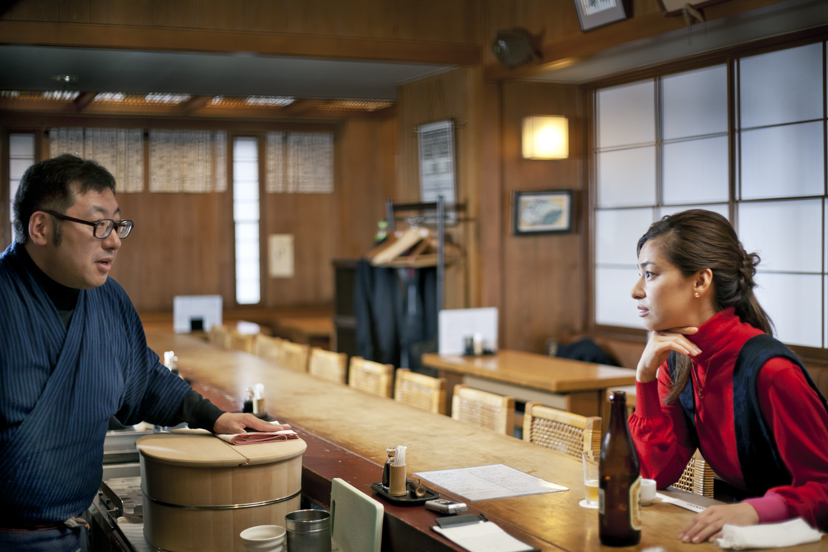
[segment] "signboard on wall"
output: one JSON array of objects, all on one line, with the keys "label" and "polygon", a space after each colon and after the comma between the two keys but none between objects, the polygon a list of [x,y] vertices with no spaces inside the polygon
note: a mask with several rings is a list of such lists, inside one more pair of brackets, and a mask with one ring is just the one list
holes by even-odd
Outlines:
[{"label": "signboard on wall", "polygon": [[[421,202],[436,202],[441,195],[446,205],[452,205],[456,203],[456,173],[454,131],[454,124],[452,120],[447,120],[418,126],[418,138]],[[449,211],[447,215],[447,222],[454,222],[455,212]]]}]

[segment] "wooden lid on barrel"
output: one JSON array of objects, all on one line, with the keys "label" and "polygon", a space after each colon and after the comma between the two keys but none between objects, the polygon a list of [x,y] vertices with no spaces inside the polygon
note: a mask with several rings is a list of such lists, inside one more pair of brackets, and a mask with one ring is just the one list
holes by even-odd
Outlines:
[{"label": "wooden lid on barrel", "polygon": [[307,447],[306,443],[301,439],[290,439],[285,441],[244,445],[233,445],[210,433],[196,430],[146,435],[136,440],[136,446],[143,456],[155,462],[174,466],[207,468],[220,467],[248,466],[281,462],[303,454]]}]

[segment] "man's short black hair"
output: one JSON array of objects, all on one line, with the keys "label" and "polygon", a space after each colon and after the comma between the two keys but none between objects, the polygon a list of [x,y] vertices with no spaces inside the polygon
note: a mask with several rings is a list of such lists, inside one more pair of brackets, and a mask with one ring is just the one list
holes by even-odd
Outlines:
[{"label": "man's short black hair", "polygon": [[69,154],[65,154],[54,158],[42,161],[30,167],[23,175],[16,193],[13,204],[15,241],[20,244],[25,244],[29,237],[28,228],[30,216],[37,210],[48,209],[63,213],[75,202],[71,184],[78,184],[78,193],[83,194],[89,191],[103,192],[108,188],[115,194],[115,179],[109,171],[94,161],[82,159]]}]

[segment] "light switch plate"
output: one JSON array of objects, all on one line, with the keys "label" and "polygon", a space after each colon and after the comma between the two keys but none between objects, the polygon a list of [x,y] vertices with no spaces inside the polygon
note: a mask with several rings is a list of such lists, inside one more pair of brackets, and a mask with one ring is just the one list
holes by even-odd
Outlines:
[{"label": "light switch plate", "polygon": [[294,235],[269,235],[268,241],[269,265],[269,276],[272,278],[292,278],[294,275]]}]

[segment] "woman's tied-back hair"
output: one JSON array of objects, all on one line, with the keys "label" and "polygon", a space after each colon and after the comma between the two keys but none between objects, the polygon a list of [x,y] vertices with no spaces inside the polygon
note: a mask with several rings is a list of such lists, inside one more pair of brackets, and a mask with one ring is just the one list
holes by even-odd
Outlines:
[{"label": "woman's tied-back hair", "polygon": [[[746,252],[732,226],[726,218],[715,212],[699,209],[693,209],[666,216],[651,225],[647,232],[637,242],[637,255],[647,241],[655,240],[665,258],[679,269],[686,278],[703,269],[711,269],[713,276],[713,290],[715,294],[715,306],[717,311],[733,307],[737,316],[744,322],[761,330],[769,335],[773,335],[772,322],[758,302],[754,293],[756,268],[761,258],[755,253]],[[677,371],[672,390],[665,400],[665,404],[673,403],[685,386],[690,373],[690,359],[685,355],[678,355]]]}]

